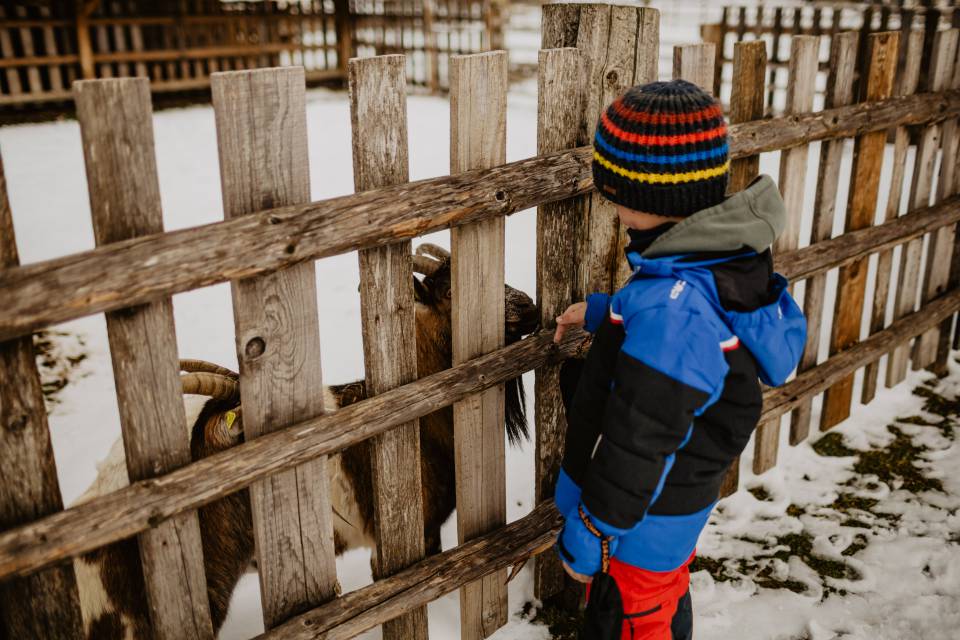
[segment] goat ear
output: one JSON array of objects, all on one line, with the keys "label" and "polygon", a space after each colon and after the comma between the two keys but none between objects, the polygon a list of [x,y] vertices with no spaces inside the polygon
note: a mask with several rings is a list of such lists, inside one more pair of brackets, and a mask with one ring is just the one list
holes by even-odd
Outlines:
[{"label": "goat ear", "polygon": [[430,304],[431,297],[430,290],[425,286],[421,280],[414,276],[413,278],[414,286],[415,301],[422,304]]}]

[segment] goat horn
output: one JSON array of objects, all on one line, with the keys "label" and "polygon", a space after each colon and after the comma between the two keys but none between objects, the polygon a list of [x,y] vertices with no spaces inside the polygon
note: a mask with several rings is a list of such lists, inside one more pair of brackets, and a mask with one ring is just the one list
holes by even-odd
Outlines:
[{"label": "goat horn", "polygon": [[239,385],[237,381],[230,377],[216,373],[203,371],[187,373],[181,376],[182,393],[208,396],[215,399],[234,400],[239,399]]},{"label": "goat horn", "polygon": [[416,252],[417,255],[427,255],[442,260],[449,260],[451,256],[450,252],[442,247],[432,243],[422,243],[417,247]]},{"label": "goat horn", "polygon": [[439,270],[441,263],[431,258],[421,255],[413,255],[413,269],[414,273],[419,273],[425,276],[432,276]]},{"label": "goat horn", "polygon": [[179,362],[180,370],[184,372],[205,372],[212,373],[228,377],[235,380],[240,378],[238,374],[227,368],[207,361],[195,359],[181,359]]}]

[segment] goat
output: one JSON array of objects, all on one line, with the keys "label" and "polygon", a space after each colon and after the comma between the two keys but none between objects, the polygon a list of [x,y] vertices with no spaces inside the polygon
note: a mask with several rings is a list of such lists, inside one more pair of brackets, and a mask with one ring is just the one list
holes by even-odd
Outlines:
[{"label": "goat", "polygon": [[[86,638],[117,640],[150,637],[147,603],[142,588],[143,578],[136,539],[127,539],[87,554],[75,560]],[[216,631],[223,624],[235,586],[254,559],[254,541],[248,491],[242,490],[198,510],[211,616]],[[193,460],[197,460],[236,445],[244,439],[238,375],[229,369],[198,360],[181,360],[181,376]],[[423,280],[414,277],[418,375],[423,377],[452,366],[450,254],[438,246],[424,243],[413,256],[414,270]],[[368,443],[362,442],[327,458],[336,554],[360,547],[374,547],[373,498]],[[440,552],[440,529],[455,507],[453,414],[450,406],[420,419],[421,467],[425,548],[429,554]],[[505,337],[509,345],[536,328],[538,311],[527,295],[509,286],[505,288]],[[123,487],[128,483],[122,444],[118,439],[105,461],[98,466],[98,477],[78,503]],[[528,437],[522,383],[519,378],[506,383],[506,432],[513,445]],[[323,388],[326,410],[334,411],[368,397],[364,380]],[[198,395],[208,399],[198,404]]]}]

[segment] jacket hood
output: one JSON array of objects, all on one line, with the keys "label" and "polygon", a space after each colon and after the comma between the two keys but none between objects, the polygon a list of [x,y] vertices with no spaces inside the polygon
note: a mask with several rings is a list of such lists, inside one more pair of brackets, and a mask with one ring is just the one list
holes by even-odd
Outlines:
[{"label": "jacket hood", "polygon": [[671,255],[737,251],[746,248],[761,253],[771,247],[775,239],[785,229],[786,219],[785,207],[778,189],[771,176],[760,175],[747,188],[729,197],[720,204],[700,211],[681,221],[657,238],[642,254],[645,259]]}]

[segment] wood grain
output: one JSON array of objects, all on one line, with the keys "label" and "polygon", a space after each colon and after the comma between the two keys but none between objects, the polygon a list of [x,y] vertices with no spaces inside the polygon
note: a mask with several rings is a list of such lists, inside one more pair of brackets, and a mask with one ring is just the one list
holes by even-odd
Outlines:
[{"label": "wood grain", "polygon": [[[504,346],[504,218],[496,218],[454,228],[451,233],[452,331],[453,361],[456,365]],[[454,404],[454,423],[458,541],[463,543],[498,528],[506,523],[506,480],[505,471],[504,388],[498,386]],[[505,162],[506,129],[507,54],[502,51],[450,57],[450,164],[452,173],[496,166]],[[460,599],[461,638],[478,640],[489,636],[506,623],[508,615],[506,581],[502,571],[463,586]]]},{"label": "wood grain", "polygon": [[[0,343],[0,461],[3,472],[0,484],[0,530],[5,531],[60,511],[63,507],[47,421],[47,416],[31,335]],[[29,638],[72,639],[82,634],[82,620],[75,575],[72,563],[43,570],[32,575],[0,583],[0,636],[11,638]],[[0,266],[15,267],[19,261],[2,161],[0,157]]]},{"label": "wood grain", "polygon": [[[845,228],[847,232],[865,228],[873,224],[876,216],[877,199],[887,133],[878,131],[859,136],[855,141]],[[829,352],[834,355],[856,344],[860,338],[868,263],[865,258],[840,268]],[[866,77],[865,101],[882,100],[892,95],[899,39],[898,32],[883,32],[869,35],[869,60]],[[847,418],[850,412],[854,379],[852,374],[827,390],[824,397],[820,428],[825,431]]]},{"label": "wood grain", "polygon": [[[842,139],[823,142],[820,151],[820,160],[814,205],[810,244],[813,245],[831,238],[836,216],[836,205],[843,153],[846,142]],[[831,44],[831,65],[825,96],[825,109],[849,105],[853,99],[858,41],[858,32],[847,32],[834,35]],[[826,274],[819,274],[806,281],[803,297],[804,313],[807,320],[807,340],[798,368],[798,374],[815,367],[819,359],[826,293]],[[807,398],[791,415],[789,444],[797,445],[809,436],[813,398]]]},{"label": "wood grain", "polygon": [[[915,209],[928,206],[933,195],[933,184],[937,155],[940,145],[940,125],[931,124],[920,131],[916,149],[914,168],[908,203],[907,216]],[[894,308],[894,318],[900,318],[914,310],[922,293],[922,278],[923,238],[918,238],[905,244],[902,250]],[[935,91],[945,85],[953,71],[954,58],[949,55],[949,50],[956,51],[957,37],[955,30],[936,32],[934,39],[933,57],[926,77],[928,90]],[[894,349],[888,357],[886,383],[889,388],[905,379],[911,355],[911,344],[903,344]],[[936,254],[936,241],[931,237],[929,256]],[[913,362],[920,363],[920,359],[915,357]],[[939,252],[943,254],[943,244]]]},{"label": "wood grain", "polygon": [[[778,185],[784,202],[787,220],[785,228],[774,245],[774,254],[798,249],[800,237],[800,225],[803,214],[805,186],[808,163],[809,147],[802,145],[783,151],[781,155]],[[785,114],[796,114],[812,111],[816,85],[820,41],[818,36],[794,36],[791,41]],[[754,439],[753,472],[760,475],[776,465],[780,438],[780,418],[772,422],[758,424]]]},{"label": "wood grain", "polygon": [[[138,238],[43,262],[0,270],[0,295],[7,303],[0,308],[0,341],[78,317],[140,304],[177,293],[237,278],[260,275],[302,262],[380,245],[585,194],[592,189],[591,161],[593,148],[588,146],[517,161],[495,168],[413,182],[305,204],[266,208],[254,214],[213,224]],[[731,160],[816,141],[855,136],[901,125],[927,124],[960,115],[960,90],[853,105],[814,113],[731,125],[729,129]]]},{"label": "wood grain", "polygon": [[[543,49],[539,53],[537,153],[541,155],[576,146],[582,107],[582,77],[580,52],[576,48]],[[581,205],[576,198],[539,206],[537,213],[537,302],[543,327],[555,327],[555,320],[573,301],[575,253],[570,234],[578,225],[577,215]],[[539,503],[552,498],[565,446],[566,417],[559,384],[559,365],[539,367],[535,373],[535,500]],[[555,554],[538,556],[535,566],[534,595],[542,601],[554,596],[572,587]]]},{"label": "wood grain", "polygon": [[[906,126],[897,126],[894,132],[894,145],[890,183],[884,219],[890,221],[896,218],[900,211],[906,167],[907,152],[910,145],[910,132]],[[875,282],[873,304],[870,325],[870,334],[880,331],[886,324],[886,317],[893,272],[893,249],[879,253],[877,264],[877,278]],[[904,96],[914,94],[918,85],[924,45],[924,31],[907,31],[906,51],[897,84],[897,95]],[[864,371],[862,402],[867,404],[875,397],[878,381],[880,364],[879,360],[868,364]]]},{"label": "wood grain", "polygon": [[[947,288],[955,242],[955,227],[948,226],[940,229],[930,235],[921,293],[921,305],[943,293]],[[950,86],[955,74],[960,29],[951,29],[937,32],[931,65],[932,73],[930,90],[934,92],[942,91]],[[939,126],[939,136],[942,148],[940,175],[951,175],[958,155],[956,120],[949,120]],[[927,368],[934,364],[940,339],[940,327],[935,327],[918,337],[913,363],[914,369]],[[952,188],[952,180],[937,179],[937,187],[933,200],[939,202]],[[944,168],[952,172],[944,173]]]},{"label": "wood grain", "polygon": [[[154,147],[149,80],[143,78],[75,82],[74,90],[83,146],[94,233],[97,246],[163,231],[159,185]],[[181,388],[172,304],[169,298],[105,314],[128,475],[131,481],[153,478],[191,463],[190,434],[185,428],[171,429],[170,424],[186,424]],[[213,638],[197,513],[186,513],[142,534],[138,540],[151,623],[157,638]]]},{"label": "wood grain", "polygon": [[[747,42],[735,42],[734,47],[734,61],[731,100],[728,117],[731,124],[756,120],[762,118],[764,110],[766,59],[766,46],[763,40]],[[744,189],[759,174],[759,155],[753,155],[731,161],[728,193],[734,193]],[[739,484],[739,470],[740,460],[739,455],[731,465],[720,487],[720,498],[735,493]]]},{"label": "wood grain", "polygon": [[[315,275],[314,264],[307,262],[274,273],[232,281],[232,288],[245,438],[252,439],[324,413]],[[302,67],[217,73],[211,76],[214,112],[216,120],[225,219],[242,217],[264,208],[308,202],[310,193],[305,114],[305,87]],[[250,491],[265,627],[271,627],[334,596],[336,577],[334,558],[332,517],[328,497],[327,459],[320,457],[254,484]],[[287,238],[291,253],[296,252],[297,236]]]},{"label": "wood grain", "polygon": [[[393,244],[359,251],[361,315],[367,395],[372,396],[417,379],[417,348],[410,240]],[[349,61],[349,80],[354,176],[354,186],[357,191],[407,182],[409,178],[405,66],[405,56],[393,55]],[[372,477],[375,531],[377,544],[373,559],[374,580],[382,579],[424,558],[424,541],[419,422],[415,420],[371,439],[369,448]],[[426,609],[420,606],[387,623],[383,627],[384,640],[427,639]]]},{"label": "wood grain", "polygon": [[675,45],[673,49],[673,78],[688,80],[707,92],[713,94],[714,90],[714,82],[716,50],[716,45],[712,43],[697,43],[693,44]]}]

